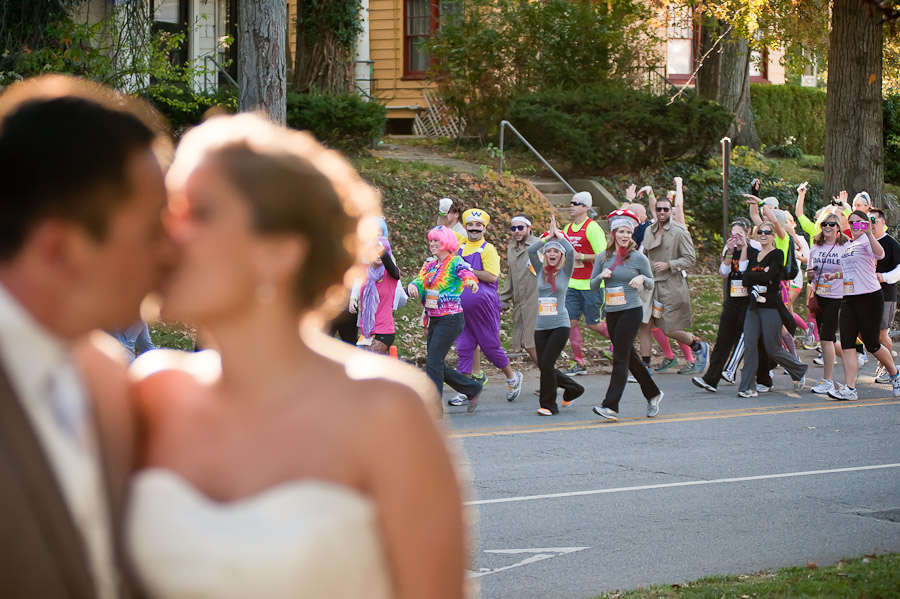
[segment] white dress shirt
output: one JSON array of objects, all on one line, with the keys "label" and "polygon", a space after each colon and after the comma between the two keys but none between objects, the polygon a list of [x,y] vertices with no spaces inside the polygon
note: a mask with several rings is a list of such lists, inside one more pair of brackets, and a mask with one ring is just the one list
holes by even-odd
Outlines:
[{"label": "white dress shirt", "polygon": [[48,458],[77,527],[84,541],[96,589],[100,599],[114,599],[117,595],[117,575],[113,558],[111,524],[95,429],[87,400],[83,382],[72,362],[70,350],[65,343],[36,322],[20,303],[0,283],[0,360]]}]

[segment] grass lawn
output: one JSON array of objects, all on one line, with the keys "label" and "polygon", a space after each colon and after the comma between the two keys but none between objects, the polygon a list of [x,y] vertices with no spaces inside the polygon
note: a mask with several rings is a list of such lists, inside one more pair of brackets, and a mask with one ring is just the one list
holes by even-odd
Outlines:
[{"label": "grass lawn", "polygon": [[804,567],[787,568],[774,572],[710,577],[684,584],[663,585],[623,592],[618,591],[599,595],[597,599],[771,599],[805,598],[832,599],[887,599],[900,597],[900,553],[841,560],[833,566],[820,568],[813,562]]}]

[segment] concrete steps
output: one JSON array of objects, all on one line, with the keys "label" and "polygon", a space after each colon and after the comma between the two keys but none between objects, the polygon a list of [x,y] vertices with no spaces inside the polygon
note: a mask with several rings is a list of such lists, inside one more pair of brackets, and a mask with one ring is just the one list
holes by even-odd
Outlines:
[{"label": "concrete steps", "polygon": [[[556,210],[559,224],[562,225],[570,222],[568,209],[573,195],[563,183],[556,179],[540,177],[535,177],[530,179],[536,190],[545,197]],[[591,193],[594,208],[598,214],[597,222],[606,228],[606,221],[602,217],[618,208],[620,203],[606,188],[596,181],[587,179],[574,179],[569,181],[570,185],[577,191],[587,191]]]}]

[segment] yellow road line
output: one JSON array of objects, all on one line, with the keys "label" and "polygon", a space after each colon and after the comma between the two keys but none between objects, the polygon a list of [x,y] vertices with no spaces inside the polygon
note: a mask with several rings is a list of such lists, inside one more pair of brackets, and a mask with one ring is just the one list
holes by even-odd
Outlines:
[{"label": "yellow road line", "polygon": [[637,417],[622,419],[615,423],[598,419],[583,423],[575,423],[571,422],[545,425],[523,425],[489,429],[490,428],[449,431],[449,438],[460,438],[527,434],[576,430],[584,430],[607,427],[617,428],[623,426],[628,426],[680,422],[686,422],[754,416],[761,416],[792,413],[797,413],[891,405],[900,405],[898,401],[892,398],[878,398],[851,402],[832,402],[821,404],[805,404],[725,410],[658,417],[651,419],[644,417]]}]

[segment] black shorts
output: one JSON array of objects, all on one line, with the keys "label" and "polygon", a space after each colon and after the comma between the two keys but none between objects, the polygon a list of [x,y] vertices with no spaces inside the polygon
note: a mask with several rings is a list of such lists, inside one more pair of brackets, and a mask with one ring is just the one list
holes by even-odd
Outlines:
[{"label": "black shorts", "polygon": [[383,343],[388,347],[390,347],[393,345],[395,338],[395,333],[385,334],[377,334],[377,333],[372,336],[375,341],[379,341]]},{"label": "black shorts", "polygon": [[839,324],[839,315],[842,299],[838,298],[825,298],[816,294],[819,307],[819,311],[816,315],[816,324],[819,331],[819,336],[821,341],[826,341],[835,342]]},{"label": "black shorts", "polygon": [[881,348],[880,335],[880,327],[884,303],[882,291],[879,289],[874,292],[859,295],[845,296],[842,300],[839,319],[839,325],[842,349],[853,349],[856,344],[856,339],[858,335],[867,350],[873,354]]}]

